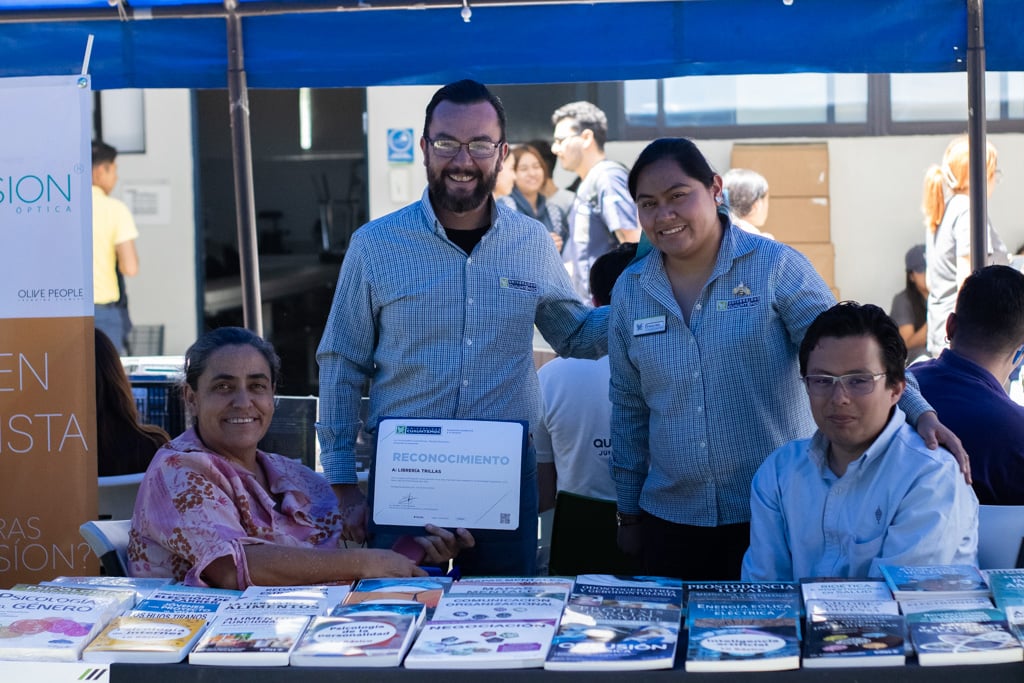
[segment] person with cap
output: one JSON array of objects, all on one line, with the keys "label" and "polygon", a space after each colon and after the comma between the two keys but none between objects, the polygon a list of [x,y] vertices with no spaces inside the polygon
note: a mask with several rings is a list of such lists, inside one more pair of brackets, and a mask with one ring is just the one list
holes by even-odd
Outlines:
[{"label": "person with cap", "polygon": [[927,296],[925,244],[916,244],[905,253],[906,286],[893,297],[889,315],[896,323],[908,350],[907,360],[909,364],[927,355],[926,346],[928,333],[927,320]]}]

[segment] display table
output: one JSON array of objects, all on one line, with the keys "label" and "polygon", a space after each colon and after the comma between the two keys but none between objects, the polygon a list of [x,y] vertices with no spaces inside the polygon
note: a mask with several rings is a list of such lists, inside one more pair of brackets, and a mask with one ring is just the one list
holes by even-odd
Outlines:
[{"label": "display table", "polygon": [[110,683],[337,683],[341,681],[404,683],[543,683],[550,681],[589,681],[593,683],[643,683],[682,679],[696,683],[731,683],[735,681],[777,683],[962,683],[966,681],[983,681],[987,683],[1020,683],[1024,678],[1024,664],[1018,663],[980,666],[920,667],[913,663],[902,667],[801,670],[777,672],[739,673],[685,673],[680,660],[674,670],[587,672],[554,672],[537,669],[507,670],[411,670],[401,668],[317,668],[295,667],[267,668],[223,666],[113,664],[110,670]]}]

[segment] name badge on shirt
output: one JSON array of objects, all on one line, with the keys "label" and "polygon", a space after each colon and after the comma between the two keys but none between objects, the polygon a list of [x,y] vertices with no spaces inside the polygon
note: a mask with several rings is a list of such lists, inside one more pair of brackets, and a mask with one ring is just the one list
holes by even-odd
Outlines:
[{"label": "name badge on shirt", "polygon": [[506,277],[500,277],[499,284],[501,288],[524,292],[536,294],[539,289],[537,284],[533,282],[524,280]]},{"label": "name badge on shirt", "polygon": [[758,307],[761,301],[761,297],[756,295],[730,300],[717,300],[717,311],[729,311],[753,308]]},{"label": "name badge on shirt", "polygon": [[633,327],[633,336],[641,336],[656,333],[664,332],[666,329],[666,316],[662,315],[647,318],[634,320]]}]

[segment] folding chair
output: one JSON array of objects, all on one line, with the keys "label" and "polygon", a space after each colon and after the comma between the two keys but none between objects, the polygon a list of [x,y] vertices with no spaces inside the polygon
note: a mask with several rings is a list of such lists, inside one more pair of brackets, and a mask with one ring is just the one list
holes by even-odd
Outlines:
[{"label": "folding chair", "polygon": [[131,523],[131,519],[117,520],[89,521],[80,526],[80,534],[100,560],[106,575],[125,577],[129,575],[127,569],[128,565],[127,552]]}]

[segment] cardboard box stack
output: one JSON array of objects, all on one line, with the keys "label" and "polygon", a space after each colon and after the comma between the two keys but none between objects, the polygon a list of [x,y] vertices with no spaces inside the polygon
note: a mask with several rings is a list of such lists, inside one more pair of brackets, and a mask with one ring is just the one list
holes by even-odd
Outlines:
[{"label": "cardboard box stack", "polygon": [[731,167],[755,170],[768,180],[770,200],[768,218],[763,230],[774,235],[776,239],[792,246],[806,255],[838,299],[839,294],[835,284],[835,252],[830,233],[829,172],[828,148],[826,143],[808,143],[804,144],[735,144],[732,152]]}]

